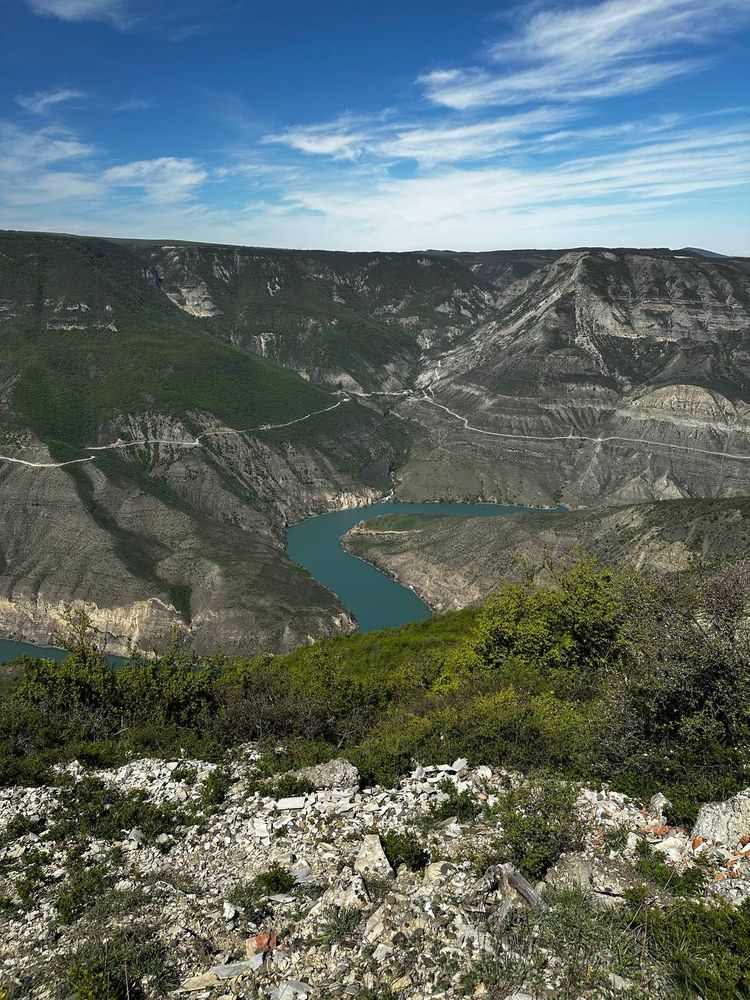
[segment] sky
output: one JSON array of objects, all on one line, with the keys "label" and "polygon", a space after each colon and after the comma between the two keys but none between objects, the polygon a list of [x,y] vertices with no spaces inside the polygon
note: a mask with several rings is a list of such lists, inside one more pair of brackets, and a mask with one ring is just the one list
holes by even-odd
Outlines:
[{"label": "sky", "polygon": [[380,0],[372,5],[351,0],[177,0],[0,0],[0,228],[253,245],[360,250],[554,248],[586,245],[701,247],[750,256],[750,0],[567,0],[510,2],[481,0]]}]

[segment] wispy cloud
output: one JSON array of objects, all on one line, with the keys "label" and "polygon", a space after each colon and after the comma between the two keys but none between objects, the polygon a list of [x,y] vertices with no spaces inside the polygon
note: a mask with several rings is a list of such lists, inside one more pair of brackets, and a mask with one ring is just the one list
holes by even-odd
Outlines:
[{"label": "wispy cloud", "polygon": [[86,96],[84,92],[76,89],[59,87],[26,95],[19,95],[14,99],[22,108],[35,114],[42,115],[64,103],[78,100]]},{"label": "wispy cloud", "polygon": [[281,132],[265,136],[263,142],[269,144],[281,144],[303,153],[326,156],[334,159],[355,160],[361,157],[379,133],[380,125],[387,112],[377,116],[359,117],[347,114],[339,116],[332,121],[303,126],[293,126]]},{"label": "wispy cloud", "polygon": [[119,28],[126,28],[132,23],[133,17],[126,0],[26,0],[27,5],[34,13],[72,22],[83,21],[99,21],[109,23]]},{"label": "wispy cloud", "polygon": [[424,165],[487,158],[509,150],[529,138],[546,130],[559,128],[581,113],[575,109],[540,107],[527,112],[465,123],[444,119],[424,123],[388,121],[388,113],[369,119],[338,118],[330,122],[290,128],[281,133],[265,136],[263,143],[282,144],[302,153],[338,160],[359,161],[366,157],[415,160]]},{"label": "wispy cloud", "polygon": [[181,202],[192,196],[195,190],[207,180],[208,172],[196,161],[190,158],[163,157],[159,159],[136,161],[108,169],[102,175],[103,182],[109,186],[139,189],[149,202],[170,203]]},{"label": "wispy cloud", "polygon": [[418,78],[431,102],[457,110],[538,101],[570,101],[605,98],[646,91],[708,64],[694,48],[750,19],[750,5],[744,0],[607,0],[593,5],[581,5],[567,9],[538,10],[524,23],[518,23],[509,36],[488,46],[486,65],[436,69]]},{"label": "wispy cloud", "polygon": [[93,147],[81,141],[73,132],[57,127],[49,127],[36,130],[25,129],[13,123],[0,121],[0,173],[31,176],[37,171],[65,161],[79,160],[92,155],[94,151]]}]

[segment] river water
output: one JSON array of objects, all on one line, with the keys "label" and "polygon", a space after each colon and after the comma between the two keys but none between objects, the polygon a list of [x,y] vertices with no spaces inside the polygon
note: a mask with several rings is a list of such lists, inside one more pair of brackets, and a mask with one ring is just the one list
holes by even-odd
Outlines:
[{"label": "river water", "polygon": [[287,536],[287,552],[293,560],[308,570],[313,577],[334,593],[356,619],[359,631],[370,631],[431,618],[431,610],[415,593],[390,578],[370,564],[345,552],[340,545],[340,537],[358,522],[393,513],[422,514],[434,516],[488,517],[501,516],[531,509],[525,507],[483,503],[413,503],[381,502],[370,506],[328,513],[311,518],[290,527]]},{"label": "river water", "polygon": [[[391,579],[373,566],[345,552],[340,545],[341,536],[358,522],[393,513],[422,514],[437,516],[485,517],[502,516],[534,508],[483,503],[412,503],[382,502],[365,507],[333,512],[309,518],[289,528],[287,539],[287,554],[328,589],[334,592],[357,621],[359,631],[370,631],[431,618],[431,610],[415,593]],[[24,655],[62,659],[66,654],[62,650],[0,639],[0,664]]]}]

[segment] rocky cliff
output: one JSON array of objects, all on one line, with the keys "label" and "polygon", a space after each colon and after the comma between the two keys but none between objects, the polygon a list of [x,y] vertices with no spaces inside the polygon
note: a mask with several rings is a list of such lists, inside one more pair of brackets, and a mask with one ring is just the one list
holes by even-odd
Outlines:
[{"label": "rocky cliff", "polygon": [[742,497],[734,499],[681,500],[561,513],[551,512],[519,513],[501,517],[444,518],[418,515],[387,516],[358,524],[342,540],[346,550],[369,561],[414,590],[436,611],[460,608],[486,598],[502,580],[521,580],[530,575],[542,582],[550,581],[550,567],[556,568],[590,556],[611,567],[629,566],[655,573],[685,572],[745,558],[750,554],[750,500]]},{"label": "rocky cliff", "polygon": [[0,632],[22,638],[47,639],[65,601],[84,600],[102,623],[111,622],[117,649],[131,636],[159,642],[177,619],[196,648],[287,648],[313,635],[353,625],[336,600],[293,567],[282,553],[285,525],[315,512],[367,502],[392,490],[403,499],[492,499],[574,507],[695,496],[725,497],[747,493],[749,406],[750,261],[704,258],[692,252],[605,250],[345,254],[6,233],[0,240],[0,442],[3,524],[0,534]]}]

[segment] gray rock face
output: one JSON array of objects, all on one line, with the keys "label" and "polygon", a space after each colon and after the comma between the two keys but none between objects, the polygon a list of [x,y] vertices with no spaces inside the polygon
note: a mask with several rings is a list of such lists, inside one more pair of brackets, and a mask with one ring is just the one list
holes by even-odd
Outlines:
[{"label": "gray rock face", "polygon": [[357,768],[345,759],[335,759],[322,764],[313,766],[299,770],[293,773],[298,777],[310,782],[317,789],[351,788],[359,786],[360,776]]},{"label": "gray rock face", "polygon": [[742,837],[750,836],[750,788],[723,802],[706,804],[700,810],[692,832],[692,837],[701,837],[706,841],[730,847],[735,847]]}]

